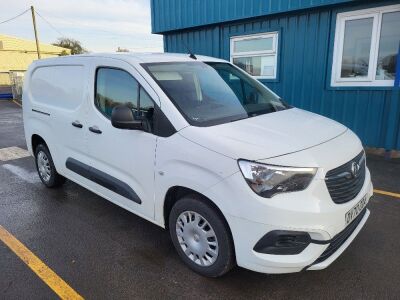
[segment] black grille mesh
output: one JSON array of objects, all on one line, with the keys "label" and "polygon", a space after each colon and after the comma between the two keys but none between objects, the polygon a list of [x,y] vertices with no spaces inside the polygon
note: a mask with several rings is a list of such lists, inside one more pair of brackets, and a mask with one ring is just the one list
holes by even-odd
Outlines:
[{"label": "black grille mesh", "polygon": [[[326,184],[331,197],[334,202],[339,204],[348,202],[356,197],[362,188],[365,180],[366,167],[364,150],[360,154],[350,161],[338,167],[327,172],[325,179]],[[353,163],[358,163],[360,167],[358,174],[355,177],[352,173],[352,167]]]}]

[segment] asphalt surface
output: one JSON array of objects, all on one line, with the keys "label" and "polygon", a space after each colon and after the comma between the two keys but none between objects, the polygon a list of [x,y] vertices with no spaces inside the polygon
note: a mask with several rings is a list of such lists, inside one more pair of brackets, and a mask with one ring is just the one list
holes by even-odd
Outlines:
[{"label": "asphalt surface", "polygon": [[[346,251],[326,270],[280,275],[267,275],[236,268],[221,279],[210,279],[201,277],[184,266],[179,259],[166,231],[134,215],[69,181],[61,189],[53,190],[44,188],[35,173],[34,160],[30,157],[0,163],[0,224],[11,233],[82,296],[88,299],[133,299],[137,298],[156,299],[204,298],[211,299],[284,299],[299,298],[316,299],[359,298],[400,299],[400,199],[375,194],[369,205],[371,216],[362,231]],[[52,299],[57,298],[53,291],[43,282],[0,240],[0,299]],[[11,102],[0,101],[0,148],[15,146],[25,147],[20,107]],[[367,157],[376,188],[400,193],[400,160],[386,161],[379,157]],[[22,177],[9,172],[10,165],[22,171]]]}]

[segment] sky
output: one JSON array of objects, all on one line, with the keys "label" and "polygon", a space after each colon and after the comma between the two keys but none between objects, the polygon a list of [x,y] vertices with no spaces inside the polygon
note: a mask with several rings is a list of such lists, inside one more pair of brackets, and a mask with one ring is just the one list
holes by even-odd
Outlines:
[{"label": "sky", "polygon": [[[150,0],[0,0],[0,23],[19,14],[33,5],[40,16],[36,16],[38,35],[41,43],[53,43],[60,37],[72,38],[80,41],[85,48],[92,52],[114,52],[119,47],[128,49],[135,52],[162,52],[163,48],[162,36],[151,34]],[[34,40],[31,12],[29,11],[23,15],[9,22],[0,25],[0,34],[4,34]]]}]

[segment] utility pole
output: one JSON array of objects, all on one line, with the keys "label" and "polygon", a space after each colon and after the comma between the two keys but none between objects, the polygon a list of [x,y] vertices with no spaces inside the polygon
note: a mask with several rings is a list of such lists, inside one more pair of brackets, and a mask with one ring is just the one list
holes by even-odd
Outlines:
[{"label": "utility pole", "polygon": [[31,8],[32,17],[34,32],[35,36],[36,44],[38,59],[41,59],[40,48],[38,37],[36,26],[35,13],[34,8],[32,5]]}]

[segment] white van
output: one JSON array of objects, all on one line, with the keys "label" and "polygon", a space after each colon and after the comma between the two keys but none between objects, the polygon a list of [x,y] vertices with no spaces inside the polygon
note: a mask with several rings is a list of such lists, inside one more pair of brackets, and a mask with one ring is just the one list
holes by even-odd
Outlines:
[{"label": "white van", "polygon": [[120,206],[168,230],[178,254],[190,268],[203,275],[217,277],[229,271],[235,264],[251,270],[267,273],[284,273],[323,269],[332,263],[349,245],[364,225],[369,215],[366,206],[372,194],[372,185],[363,148],[357,136],[343,125],[321,116],[289,106],[277,95],[243,71],[226,61],[208,57],[179,54],[91,54],[39,60],[32,64],[26,74],[23,97],[24,126],[28,149],[34,155],[40,179],[48,187],[59,187],[67,178]]}]

